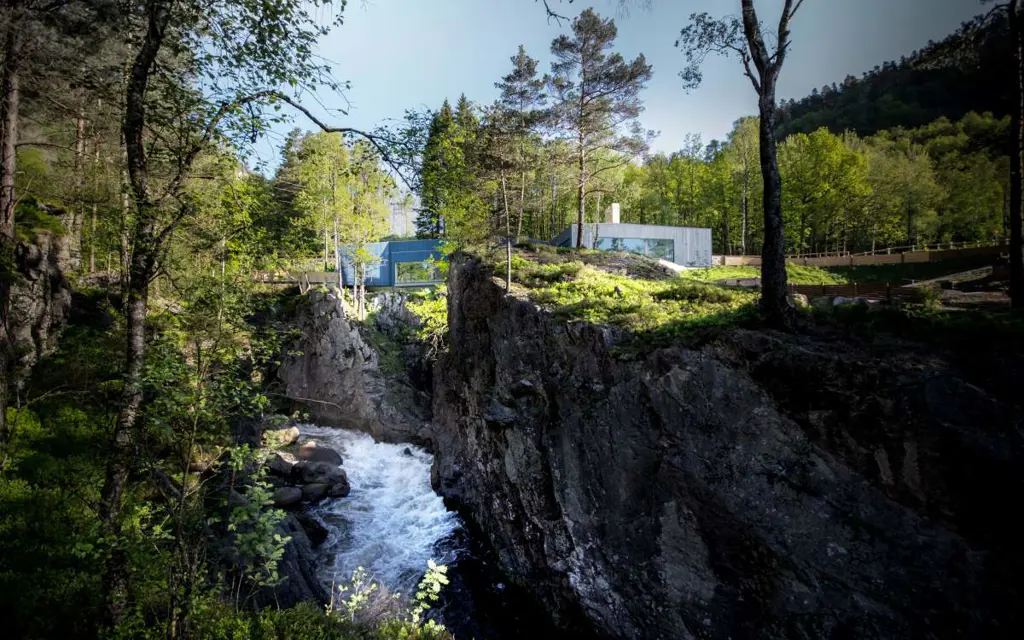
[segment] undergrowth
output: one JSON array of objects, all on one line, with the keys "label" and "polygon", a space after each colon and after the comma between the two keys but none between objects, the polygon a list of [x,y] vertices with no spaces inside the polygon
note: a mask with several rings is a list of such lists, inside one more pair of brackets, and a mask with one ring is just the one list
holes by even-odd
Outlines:
[{"label": "undergrowth", "polygon": [[[515,254],[512,260],[513,293],[524,296],[563,320],[577,320],[623,328],[646,340],[690,336],[695,330],[734,326],[755,317],[755,293],[730,289],[679,278],[663,277],[657,280],[635,278],[584,263],[593,256],[577,253],[572,256],[583,260],[555,261],[537,261]],[[614,259],[623,255],[594,252]]]},{"label": "undergrowth", "polygon": [[[682,272],[681,276],[685,279],[707,282],[714,282],[722,280],[737,279],[759,278],[762,274],[759,266],[717,266],[704,269],[692,269]],[[846,277],[820,267],[787,264],[787,277],[789,282],[795,284],[837,285],[846,283],[849,281]]]}]

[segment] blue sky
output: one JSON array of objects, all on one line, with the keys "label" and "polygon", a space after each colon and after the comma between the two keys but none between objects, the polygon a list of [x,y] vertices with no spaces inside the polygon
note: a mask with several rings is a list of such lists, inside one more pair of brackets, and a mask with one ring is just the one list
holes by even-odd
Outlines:
[{"label": "blue sky", "polygon": [[[320,94],[323,106],[348,108],[348,117],[315,108],[326,120],[343,125],[369,129],[387,119],[401,117],[406,108],[437,107],[446,98],[453,101],[463,92],[474,102],[489,103],[498,96],[493,84],[510,69],[509,59],[520,44],[548,70],[550,41],[570,27],[547,21],[542,5],[531,0],[349,0],[344,24],[322,40],[320,54],[333,63],[336,77],[352,84],[344,96]],[[685,62],[673,44],[692,12],[707,11],[717,16],[738,12],[739,0],[654,0],[651,9],[632,9],[627,16],[619,13],[617,0],[562,0],[561,11],[573,16],[589,5],[602,15],[614,17],[619,30],[616,49],[629,59],[642,52],[654,68],[654,76],[643,95],[647,109],[640,118],[645,128],[661,131],[652,148],[667,153],[681,148],[685,133],[700,133],[705,141],[724,138],[737,118],[756,112],[756,97],[737,60],[710,57],[704,66],[704,83],[695,91],[684,93],[677,74]],[[801,98],[812,90],[904,55],[955,30],[960,23],[983,10],[978,0],[806,0],[793,25],[793,48],[780,79],[779,98]],[[258,147],[258,158],[274,165],[282,134],[291,127],[282,126]],[[757,0],[762,21],[776,23],[782,0]],[[300,118],[295,125],[313,128]]]}]

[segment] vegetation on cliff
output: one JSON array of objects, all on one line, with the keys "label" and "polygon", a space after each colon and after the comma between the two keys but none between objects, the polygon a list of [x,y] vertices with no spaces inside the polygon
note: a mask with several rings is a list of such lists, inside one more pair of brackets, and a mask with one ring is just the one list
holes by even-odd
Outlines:
[{"label": "vegetation on cliff", "polygon": [[[622,328],[642,337],[663,339],[686,336],[702,328],[732,326],[754,318],[757,297],[754,292],[721,287],[681,278],[649,259],[631,254],[597,251],[564,251],[542,246],[529,245],[512,255],[512,295],[524,297],[561,319]],[[501,274],[505,267],[499,259],[494,265],[495,273]]]}]

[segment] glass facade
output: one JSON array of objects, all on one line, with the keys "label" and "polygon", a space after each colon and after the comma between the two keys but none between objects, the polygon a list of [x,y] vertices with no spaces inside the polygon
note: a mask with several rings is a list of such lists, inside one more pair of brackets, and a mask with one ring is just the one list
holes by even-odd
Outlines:
[{"label": "glass facade", "polygon": [[442,279],[438,268],[430,262],[426,261],[418,261],[414,262],[395,262],[395,274],[396,272],[395,284],[408,284],[440,281]]},{"label": "glass facade", "polygon": [[603,250],[630,252],[650,257],[654,259],[663,259],[674,263],[674,239],[649,238],[645,239],[627,238],[606,238],[599,238],[597,248]]}]

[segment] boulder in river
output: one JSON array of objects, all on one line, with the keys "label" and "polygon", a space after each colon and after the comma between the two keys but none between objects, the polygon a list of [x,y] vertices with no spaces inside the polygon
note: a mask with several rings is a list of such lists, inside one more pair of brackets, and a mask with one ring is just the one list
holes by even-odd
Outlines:
[{"label": "boulder in river", "polygon": [[328,447],[319,446],[314,442],[308,442],[301,445],[296,451],[294,457],[298,460],[304,460],[314,462],[324,462],[337,466],[341,466],[343,462],[341,455],[336,451]]},{"label": "boulder in river", "polygon": [[352,489],[346,475],[342,470],[342,478],[332,485],[328,491],[328,496],[334,498],[347,497]]},{"label": "boulder in river", "polygon": [[267,468],[272,474],[283,477],[287,477],[291,475],[297,459],[291,454],[284,452],[276,452],[270,456],[267,464]]},{"label": "boulder in river", "polygon": [[302,496],[303,499],[310,502],[317,502],[323,499],[327,496],[330,485],[323,483],[312,483],[303,486],[301,490]]},{"label": "boulder in river", "polygon": [[273,498],[274,505],[278,507],[284,507],[291,506],[300,502],[303,498],[303,491],[296,487],[282,487],[274,491]]},{"label": "boulder in river", "polygon": [[315,462],[302,460],[296,463],[293,468],[293,477],[303,483],[312,484],[316,483],[333,484],[345,478],[345,473],[339,466],[324,462]]}]

